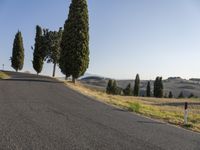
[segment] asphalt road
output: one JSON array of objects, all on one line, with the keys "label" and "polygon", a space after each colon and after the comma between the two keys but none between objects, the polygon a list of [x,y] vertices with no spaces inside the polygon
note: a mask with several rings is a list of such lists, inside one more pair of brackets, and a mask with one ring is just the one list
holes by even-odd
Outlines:
[{"label": "asphalt road", "polygon": [[200,150],[200,134],[195,133],[144,118],[122,110],[104,104],[91,99],[67,88],[64,84],[47,77],[38,77],[34,75],[11,73],[13,79],[0,81],[0,150],[99,150],[181,150]]}]

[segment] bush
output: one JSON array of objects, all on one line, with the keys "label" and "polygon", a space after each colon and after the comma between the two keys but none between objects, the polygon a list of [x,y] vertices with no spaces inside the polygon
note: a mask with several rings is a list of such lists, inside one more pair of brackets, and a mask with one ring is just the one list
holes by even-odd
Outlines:
[{"label": "bush", "polygon": [[128,110],[133,112],[137,112],[138,113],[140,111],[141,107],[142,106],[138,103],[131,103],[129,106]]},{"label": "bush", "polygon": [[185,97],[182,91],[181,91],[178,97],[179,98],[185,98]]},{"label": "bush", "polygon": [[123,91],[124,95],[127,96],[131,96],[132,94],[131,84],[129,83],[125,89]]}]

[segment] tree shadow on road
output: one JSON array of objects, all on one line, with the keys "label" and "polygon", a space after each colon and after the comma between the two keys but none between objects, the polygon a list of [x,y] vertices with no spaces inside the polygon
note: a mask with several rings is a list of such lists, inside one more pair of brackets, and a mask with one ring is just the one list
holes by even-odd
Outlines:
[{"label": "tree shadow on road", "polygon": [[52,79],[35,79],[25,78],[27,79],[20,78],[16,79],[18,78],[9,78],[11,79],[7,79],[3,81],[13,81],[26,82],[37,82],[50,83],[62,83],[64,82]]}]

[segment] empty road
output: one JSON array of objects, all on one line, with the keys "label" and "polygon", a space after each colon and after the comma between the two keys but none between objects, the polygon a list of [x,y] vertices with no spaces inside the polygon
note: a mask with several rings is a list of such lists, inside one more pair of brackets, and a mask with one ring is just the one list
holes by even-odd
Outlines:
[{"label": "empty road", "polygon": [[68,88],[62,83],[50,78],[18,73],[10,73],[13,79],[0,81],[0,150],[200,150],[200,134],[195,133],[144,118],[129,112],[106,105],[82,95]]}]

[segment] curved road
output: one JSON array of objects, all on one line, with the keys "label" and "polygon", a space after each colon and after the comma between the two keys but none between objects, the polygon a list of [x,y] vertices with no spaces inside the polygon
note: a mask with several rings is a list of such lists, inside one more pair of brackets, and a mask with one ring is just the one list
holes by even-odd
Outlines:
[{"label": "curved road", "polygon": [[9,80],[0,80],[0,149],[3,150],[99,150],[181,150],[200,150],[200,134],[195,133],[181,129],[165,124],[150,120],[116,108],[101,103],[84,96],[68,88],[62,83],[48,77],[44,77],[20,73],[7,72],[13,77]]}]

